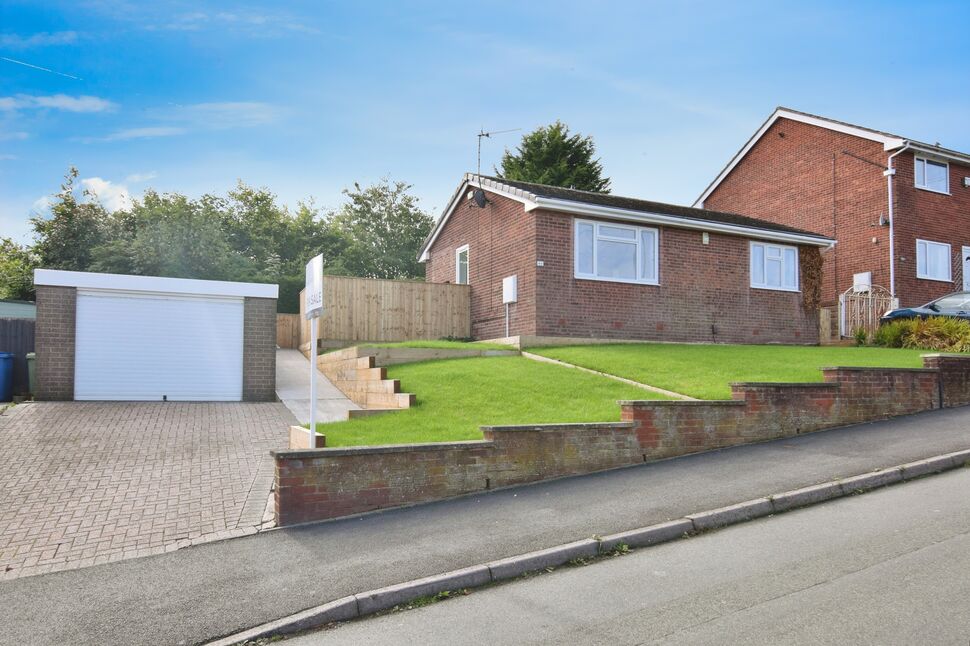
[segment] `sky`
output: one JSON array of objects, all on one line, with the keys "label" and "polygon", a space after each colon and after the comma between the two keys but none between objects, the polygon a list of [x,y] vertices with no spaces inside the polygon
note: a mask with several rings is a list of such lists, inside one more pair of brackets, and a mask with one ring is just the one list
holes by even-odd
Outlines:
[{"label": "sky", "polygon": [[970,51],[966,2],[570,2],[352,2],[296,1],[254,2],[73,0],[69,2],[4,0],[0,4],[0,236],[30,242],[29,216],[43,211],[71,165],[110,210],[124,207],[149,187],[165,192],[225,194],[239,181],[269,188],[288,206],[312,199],[322,210],[338,207],[344,188],[388,178],[408,182],[423,209],[437,217],[466,171],[475,171],[477,132],[522,129],[483,140],[482,171],[489,174],[525,132],[560,119],[578,134],[591,135],[615,194],[690,205],[778,104],[970,152]]}]

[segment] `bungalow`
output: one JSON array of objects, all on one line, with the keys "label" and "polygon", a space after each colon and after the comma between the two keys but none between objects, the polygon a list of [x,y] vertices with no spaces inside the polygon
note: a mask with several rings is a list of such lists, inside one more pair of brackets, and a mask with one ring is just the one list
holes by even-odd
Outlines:
[{"label": "bungalow", "polygon": [[426,263],[426,280],[438,283],[464,283],[470,285],[472,333],[478,339],[525,336],[693,342],[770,343],[818,343],[818,294],[821,277],[821,251],[834,243],[825,236],[740,215],[490,177],[466,174],[420,251],[419,260]]}]

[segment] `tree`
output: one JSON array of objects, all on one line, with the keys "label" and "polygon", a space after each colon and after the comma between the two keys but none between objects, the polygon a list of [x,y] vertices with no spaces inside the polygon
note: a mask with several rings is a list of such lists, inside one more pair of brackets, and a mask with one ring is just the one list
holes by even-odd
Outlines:
[{"label": "tree", "polygon": [[8,238],[0,238],[0,299],[33,300],[34,295],[33,278],[33,270],[37,265],[36,258],[31,251]]},{"label": "tree", "polygon": [[[107,239],[108,213],[98,200],[92,199],[79,201],[75,195],[75,182],[78,176],[78,169],[71,167],[51,208],[51,218],[38,215],[30,219],[37,241],[33,248],[40,266],[51,269],[86,271],[90,267],[92,250]],[[85,197],[93,197],[85,190]]]},{"label": "tree", "polygon": [[365,189],[355,182],[353,190],[343,190],[349,201],[330,217],[330,223],[345,240],[346,247],[336,262],[326,268],[326,272],[385,279],[419,278],[424,276],[424,267],[416,258],[421,245],[433,226],[434,220],[418,208],[418,199],[408,193],[411,186],[403,182],[392,183],[386,178]]},{"label": "tree", "polygon": [[610,179],[602,176],[603,169],[599,159],[594,159],[595,146],[591,136],[584,137],[579,134],[571,135],[567,126],[558,120],[549,126],[540,127],[524,136],[515,154],[506,149],[501,161],[501,171],[496,171],[501,178],[595,192],[606,193],[610,191]]}]

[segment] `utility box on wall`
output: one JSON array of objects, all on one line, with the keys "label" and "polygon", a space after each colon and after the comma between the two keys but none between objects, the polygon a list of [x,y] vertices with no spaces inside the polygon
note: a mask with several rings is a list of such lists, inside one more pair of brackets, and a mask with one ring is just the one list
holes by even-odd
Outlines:
[{"label": "utility box on wall", "polygon": [[517,302],[517,274],[503,278],[503,304],[513,303]]}]

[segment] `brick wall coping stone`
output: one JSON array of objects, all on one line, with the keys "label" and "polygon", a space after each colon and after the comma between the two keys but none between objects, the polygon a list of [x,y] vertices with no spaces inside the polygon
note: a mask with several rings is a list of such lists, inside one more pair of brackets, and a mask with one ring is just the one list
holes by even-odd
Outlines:
[{"label": "brick wall coping stone", "polygon": [[494,446],[494,442],[486,440],[470,440],[468,441],[446,442],[435,442],[415,444],[383,445],[290,450],[271,450],[270,454],[275,457],[289,459],[349,456],[356,456],[374,454],[399,453],[423,451],[441,451],[466,448],[488,448]]},{"label": "brick wall coping stone", "polygon": [[919,356],[922,358],[944,357],[951,358],[957,358],[966,359],[970,358],[970,354],[964,353],[931,353],[929,354],[923,354]]},{"label": "brick wall coping stone", "polygon": [[[726,400],[695,400],[691,401],[685,400],[617,400],[619,406],[641,407],[645,406],[656,407],[673,407],[677,408],[709,406],[745,406],[746,402],[742,400],[724,399]],[[830,387],[832,384],[823,384]]]},{"label": "brick wall coping stone", "polygon": [[528,425],[481,426],[480,429],[484,431],[503,432],[515,432],[519,431],[536,432],[552,432],[582,429],[586,428],[590,429],[613,428],[633,428],[634,422],[619,422],[577,423],[536,424]]},{"label": "brick wall coping stone", "polygon": [[[774,387],[788,388],[792,387],[797,388],[832,388],[838,386],[835,384],[824,382],[731,382],[728,386],[735,387],[755,387],[762,388],[767,387],[776,388]],[[842,368],[837,369],[842,371]]]},{"label": "brick wall coping stone", "polygon": [[[889,367],[850,367],[839,366],[835,367],[820,367],[819,371],[851,371],[855,372],[864,371],[891,372],[902,373],[913,372],[917,373],[926,372],[936,372],[936,368],[911,368]],[[796,384],[799,385],[809,385],[807,384]],[[929,355],[920,355],[923,356],[931,356]]]}]

